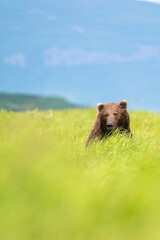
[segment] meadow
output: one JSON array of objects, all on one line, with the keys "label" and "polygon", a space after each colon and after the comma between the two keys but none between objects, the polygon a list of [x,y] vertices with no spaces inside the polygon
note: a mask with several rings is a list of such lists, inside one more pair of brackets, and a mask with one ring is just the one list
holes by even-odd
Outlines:
[{"label": "meadow", "polygon": [[0,240],[112,240],[160,240],[160,114],[140,111],[130,111],[132,138],[118,132],[104,141],[92,145],[86,149],[85,144],[95,119],[96,109],[73,109],[75,110],[52,111],[41,112],[37,110],[29,112],[19,113],[0,111]]}]

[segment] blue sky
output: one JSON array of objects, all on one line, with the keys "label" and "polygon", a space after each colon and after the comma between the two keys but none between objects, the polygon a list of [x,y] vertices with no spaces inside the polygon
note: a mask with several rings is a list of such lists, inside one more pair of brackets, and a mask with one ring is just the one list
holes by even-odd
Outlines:
[{"label": "blue sky", "polygon": [[83,104],[95,106],[99,102],[117,102],[127,98],[129,109],[147,109],[155,111],[160,111],[160,0],[121,0],[45,0],[13,0],[0,0],[0,88],[0,92],[21,93],[62,96],[73,102]]}]

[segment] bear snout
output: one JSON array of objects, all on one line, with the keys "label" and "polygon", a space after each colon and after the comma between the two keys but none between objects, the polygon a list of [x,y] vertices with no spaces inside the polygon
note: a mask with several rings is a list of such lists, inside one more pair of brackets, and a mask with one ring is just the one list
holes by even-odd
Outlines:
[{"label": "bear snout", "polygon": [[114,130],[115,129],[115,125],[111,123],[108,124],[107,122],[106,126],[107,130]]},{"label": "bear snout", "polygon": [[107,124],[107,128],[112,128],[114,126],[111,124]]},{"label": "bear snout", "polygon": [[115,124],[116,126],[115,121],[112,116],[109,116],[107,120],[106,125],[107,130],[114,130],[116,128]]}]

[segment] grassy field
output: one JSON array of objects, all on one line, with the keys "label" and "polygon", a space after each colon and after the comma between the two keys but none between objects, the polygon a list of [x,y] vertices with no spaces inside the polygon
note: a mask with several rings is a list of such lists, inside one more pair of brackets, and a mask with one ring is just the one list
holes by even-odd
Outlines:
[{"label": "grassy field", "polygon": [[36,111],[21,113],[8,113],[4,111],[0,112],[0,240],[107,240],[160,240],[160,115],[147,112],[131,112],[131,129],[134,135],[132,139],[124,135],[117,134],[98,144],[94,144],[89,148],[85,149],[85,143],[95,120],[96,110],[92,109],[80,110],[51,111],[43,112]]}]

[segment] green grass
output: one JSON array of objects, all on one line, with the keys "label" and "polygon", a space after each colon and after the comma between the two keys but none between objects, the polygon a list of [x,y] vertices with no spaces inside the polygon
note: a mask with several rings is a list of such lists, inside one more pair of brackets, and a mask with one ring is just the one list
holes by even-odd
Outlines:
[{"label": "green grass", "polygon": [[130,112],[133,139],[118,133],[102,142],[94,144],[87,149],[85,147],[86,140],[95,120],[96,110],[92,109],[87,110],[73,110],[41,112],[37,111],[17,113],[1,111],[0,116],[0,240],[75,240],[160,240],[160,234],[160,115],[147,112]]}]

